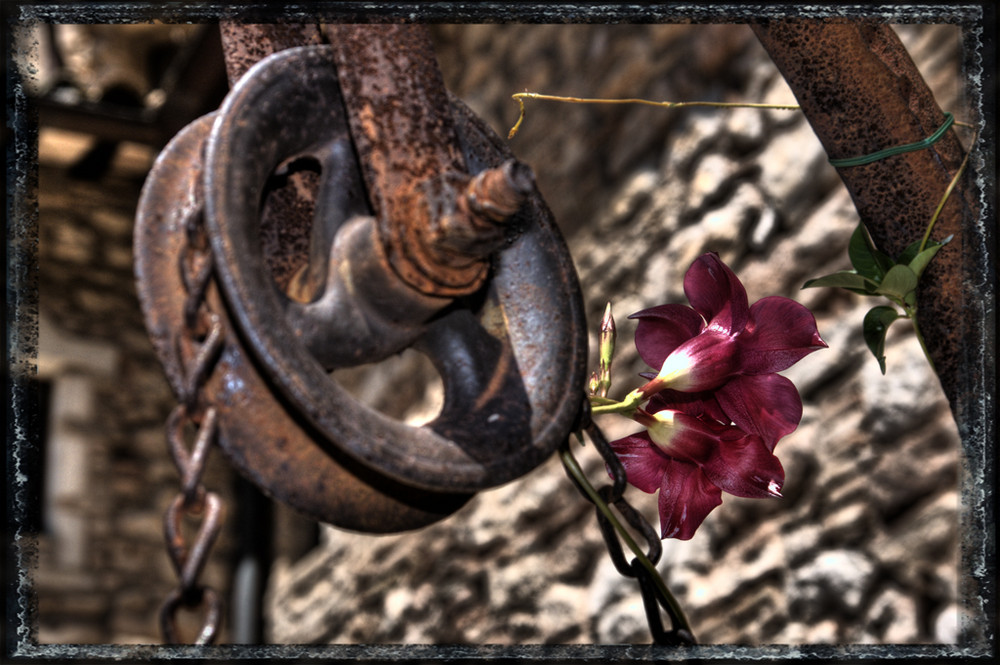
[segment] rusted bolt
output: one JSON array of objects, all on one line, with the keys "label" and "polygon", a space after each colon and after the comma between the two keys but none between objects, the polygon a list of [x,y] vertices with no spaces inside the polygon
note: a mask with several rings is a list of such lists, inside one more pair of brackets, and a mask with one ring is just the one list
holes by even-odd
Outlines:
[{"label": "rusted bolt", "polygon": [[410,249],[409,257],[429,275],[447,270],[463,275],[461,279],[446,279],[456,285],[462,282],[470,283],[483,279],[488,267],[485,261],[493,252],[501,248],[514,231],[506,222],[518,211],[534,188],[534,178],[530,168],[514,160],[509,160],[499,167],[486,170],[474,176],[450,173],[442,177],[429,179],[421,189],[427,218],[424,223],[411,225],[412,237],[418,247]]},{"label": "rusted bolt", "polygon": [[494,221],[501,222],[517,212],[533,189],[534,185],[534,175],[529,167],[515,160],[508,160],[499,167],[481,172],[472,179],[466,191],[464,200],[473,214],[485,217]]}]

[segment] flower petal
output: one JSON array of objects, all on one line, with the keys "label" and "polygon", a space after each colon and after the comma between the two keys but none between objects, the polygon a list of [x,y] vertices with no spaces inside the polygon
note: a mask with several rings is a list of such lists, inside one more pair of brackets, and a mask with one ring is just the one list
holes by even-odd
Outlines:
[{"label": "flower petal", "polygon": [[658,502],[661,532],[661,538],[675,538],[681,540],[689,540],[710,512],[722,503],[721,490],[710,482],[698,466],[674,460],[669,465],[663,475]]},{"label": "flower petal", "polygon": [[739,346],[732,336],[719,331],[707,329],[681,344],[663,362],[655,381],[663,386],[683,391],[698,392],[715,389],[721,385],[731,376],[739,371]]},{"label": "flower petal", "polygon": [[715,391],[691,392],[684,392],[666,389],[653,396],[646,407],[648,411],[655,412],[667,409],[679,411],[704,420],[712,420],[727,425],[732,420],[721,407],[717,400]]},{"label": "flower petal", "polygon": [[646,422],[639,420],[647,426],[647,431],[653,444],[666,456],[690,463],[701,464],[716,455],[719,432],[715,430],[707,423],[693,416],[683,413],[666,410],[657,412]]},{"label": "flower petal", "polygon": [[734,273],[721,260],[715,252],[703,254],[692,263],[684,278],[684,290],[692,307],[708,322],[708,327],[728,333],[734,333],[742,331],[748,321],[749,311],[747,295],[743,286]]},{"label": "flower petal", "polygon": [[610,442],[611,447],[626,471],[628,482],[645,493],[655,493],[660,486],[663,474],[671,460],[658,451],[645,431]]},{"label": "flower petal", "polygon": [[717,449],[717,454],[700,466],[710,482],[728,493],[738,496],[750,498],[780,497],[780,490],[784,481],[784,472],[780,462],[758,436],[746,434],[735,428],[731,428],[729,432],[723,434]]},{"label": "flower petal", "polygon": [[741,371],[746,374],[764,374],[785,370],[806,355],[827,345],[819,335],[814,315],[806,307],[791,299],[779,296],[770,296],[758,300],[750,309],[750,320],[745,330],[737,339],[741,353]]},{"label": "flower petal", "polygon": [[800,422],[802,414],[802,403],[798,392],[792,381],[778,374],[736,376],[715,392],[715,398],[722,409],[737,427],[750,434],[759,435],[769,449],[773,450],[778,440],[794,431]]},{"label": "flower petal", "polygon": [[641,358],[650,366],[658,370],[668,355],[681,344],[698,334],[704,325],[702,317],[694,310],[686,305],[674,304],[667,304],[640,311],[627,318],[638,320],[635,336],[636,348]]}]

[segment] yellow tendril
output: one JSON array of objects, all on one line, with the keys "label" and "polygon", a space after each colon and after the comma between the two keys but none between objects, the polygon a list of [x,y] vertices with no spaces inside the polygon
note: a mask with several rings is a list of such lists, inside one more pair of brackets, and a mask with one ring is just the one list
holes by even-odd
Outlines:
[{"label": "yellow tendril", "polygon": [[518,120],[508,133],[508,139],[512,139],[517,133],[525,117],[524,98],[582,104],[638,104],[672,109],[694,107],[737,108],[746,108],[780,110],[799,110],[800,106],[794,105],[754,103],[732,102],[711,102],[701,101],[685,102],[655,101],[638,98],[607,99],[603,98],[585,98],[550,95],[530,92],[514,93],[511,97],[518,102],[520,109]]}]

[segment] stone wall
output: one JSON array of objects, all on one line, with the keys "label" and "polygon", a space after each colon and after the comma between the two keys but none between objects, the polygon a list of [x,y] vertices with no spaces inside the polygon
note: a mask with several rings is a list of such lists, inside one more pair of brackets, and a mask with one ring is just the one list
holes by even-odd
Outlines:
[{"label": "stone wall", "polygon": [[[689,542],[665,541],[660,571],[686,611],[701,643],[930,643],[954,641],[958,628],[956,577],[959,440],[946,402],[913,337],[902,325],[890,335],[885,377],[861,341],[860,322],[868,304],[852,294],[827,289],[799,291],[804,280],[848,266],[845,247],[858,217],[809,126],[798,113],[579,106],[529,100],[524,127],[510,145],[536,171],[542,192],[567,233],[587,299],[588,319],[595,328],[607,299],[613,301],[620,328],[615,391],[628,391],[643,368],[630,347],[634,328],[624,315],[662,302],[684,302],[681,277],[693,258],[714,250],[742,277],[752,300],[775,293],[795,298],[812,308],[830,348],[813,354],[786,373],[798,385],[805,405],[802,425],[776,449],[787,472],[781,500],[726,499]],[[268,634],[273,642],[592,643],[649,642],[637,584],[616,574],[588,504],[578,495],[555,459],[520,480],[478,496],[454,517],[419,532],[377,537],[326,529],[323,544],[297,564],[278,561],[271,579]],[[525,90],[575,96],[794,102],[791,94],[746,26],[451,26],[438,29],[440,62],[450,87],[503,136],[517,116],[511,93]],[[960,42],[957,29],[904,27],[900,31],[945,108],[964,111],[956,77]],[[628,495],[656,524],[655,498],[631,488]],[[596,483],[603,467],[590,447],[576,449]],[[636,430],[607,416],[599,422],[611,438]]]}]

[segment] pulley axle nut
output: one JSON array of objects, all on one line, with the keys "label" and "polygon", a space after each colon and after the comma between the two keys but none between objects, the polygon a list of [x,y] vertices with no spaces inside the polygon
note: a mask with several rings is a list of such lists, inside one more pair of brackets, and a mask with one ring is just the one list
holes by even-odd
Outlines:
[{"label": "pulley axle nut", "polygon": [[[447,173],[424,181],[418,191],[424,205],[415,207],[427,215],[425,223],[413,225],[415,242],[406,249],[405,256],[426,276],[438,286],[450,290],[449,295],[460,295],[477,290],[487,278],[489,256],[510,242],[517,234],[517,228],[509,223],[534,190],[534,175],[529,167],[512,159],[495,168],[485,170],[474,176],[456,173]],[[422,285],[414,284],[420,291]]]}]

